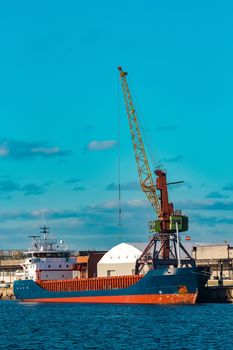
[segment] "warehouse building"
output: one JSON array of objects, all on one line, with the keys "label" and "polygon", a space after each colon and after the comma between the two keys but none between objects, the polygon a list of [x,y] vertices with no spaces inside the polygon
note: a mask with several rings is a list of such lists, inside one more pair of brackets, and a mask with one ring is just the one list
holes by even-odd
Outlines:
[{"label": "warehouse building", "polygon": [[197,266],[209,266],[211,273],[211,279],[220,280],[218,279],[229,280],[233,280],[233,247],[226,242],[222,244],[218,244],[198,245],[193,247],[192,255],[196,262]]},{"label": "warehouse building", "polygon": [[121,243],[109,250],[100,260],[97,265],[97,276],[100,277],[118,276],[133,275],[135,274],[135,265],[136,261],[143,252],[131,244]]},{"label": "warehouse building", "polygon": [[107,251],[97,251],[93,250],[95,251],[79,251],[77,258],[76,256],[77,269],[74,271],[73,276],[75,278],[92,278],[97,276],[97,264]]}]

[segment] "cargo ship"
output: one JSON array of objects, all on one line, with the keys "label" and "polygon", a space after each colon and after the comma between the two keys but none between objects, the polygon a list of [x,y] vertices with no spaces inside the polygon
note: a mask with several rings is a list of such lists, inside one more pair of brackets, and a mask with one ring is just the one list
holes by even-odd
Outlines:
[{"label": "cargo ship", "polygon": [[[105,303],[160,304],[195,304],[198,293],[198,290],[205,285],[209,277],[208,273],[200,267],[196,267],[193,260],[187,259],[181,259],[179,263],[183,267],[167,266],[159,265],[157,260],[157,268],[150,268],[147,273],[142,272],[134,275],[105,277],[81,278],[74,278],[74,273],[77,268],[76,258],[70,256],[70,251],[65,249],[62,241],[58,242],[55,237],[49,238],[48,234],[48,230],[45,226],[43,229],[43,237],[37,236],[32,236],[32,241],[31,248],[25,254],[25,258],[23,266],[23,273],[20,273],[20,279],[14,282],[14,294],[17,300],[28,302],[65,302],[88,303]],[[153,258],[147,254],[146,267],[153,262]],[[140,265],[139,259],[136,264]]]}]

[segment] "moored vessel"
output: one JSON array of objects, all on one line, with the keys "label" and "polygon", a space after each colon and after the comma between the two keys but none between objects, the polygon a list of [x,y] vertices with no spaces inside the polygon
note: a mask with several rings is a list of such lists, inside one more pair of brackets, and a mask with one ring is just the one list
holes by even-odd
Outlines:
[{"label": "moored vessel", "polygon": [[[124,276],[75,280],[51,281],[43,281],[23,280],[15,281],[14,286],[14,294],[18,300],[29,302],[68,302],[91,303],[113,303],[136,304],[195,304],[198,293],[198,289],[206,283],[209,275],[203,275],[202,268],[192,267],[186,268],[177,268],[154,270],[149,271],[145,276],[132,276],[131,279]],[[128,284],[128,287],[123,287]]]},{"label": "moored vessel", "polygon": [[[132,275],[105,277],[81,278],[74,278],[74,273],[77,267],[75,258],[70,257],[70,251],[64,248],[62,241],[58,243],[54,236],[50,239],[47,234],[47,229],[43,227],[43,237],[36,236],[32,236],[32,245],[28,252],[25,253],[25,261],[23,265],[24,270],[20,277],[22,278],[14,282],[14,294],[17,300],[28,302],[57,302],[112,303],[153,304],[195,304],[198,293],[198,290],[205,285],[209,277],[208,273],[200,267],[196,267],[194,262],[190,256],[179,260],[171,259],[166,262],[170,265],[164,264],[164,259],[158,259],[159,251],[153,257],[148,251],[148,246],[136,262],[137,274]],[[145,274],[145,265],[149,271]],[[173,244],[178,244],[175,240]],[[146,253],[147,259],[144,258]]]}]

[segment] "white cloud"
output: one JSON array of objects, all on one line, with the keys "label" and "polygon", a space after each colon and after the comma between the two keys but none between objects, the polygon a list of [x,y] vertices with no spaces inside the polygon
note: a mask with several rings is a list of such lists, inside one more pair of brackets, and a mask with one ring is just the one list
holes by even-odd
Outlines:
[{"label": "white cloud", "polygon": [[31,152],[32,151],[34,153],[38,153],[50,155],[48,154],[55,154],[60,152],[61,151],[59,147],[51,147],[49,148],[39,147],[37,148],[32,148]]},{"label": "white cloud", "polygon": [[5,156],[9,154],[9,150],[7,146],[1,146],[0,149],[0,157],[1,157]]},{"label": "white cloud", "polygon": [[72,152],[63,150],[59,147],[55,146],[50,146],[48,142],[44,141],[38,141],[34,142],[22,141],[9,139],[5,140],[0,140],[0,157],[12,158],[17,159],[31,159],[37,157],[43,157],[43,158],[67,156]]},{"label": "white cloud", "polygon": [[134,208],[140,207],[144,208],[149,206],[148,201],[139,199],[133,199],[135,200],[131,200],[127,202],[128,206]]},{"label": "white cloud", "polygon": [[103,141],[92,141],[87,145],[87,149],[90,151],[100,151],[114,148],[117,144],[118,143],[114,140],[107,140]]}]

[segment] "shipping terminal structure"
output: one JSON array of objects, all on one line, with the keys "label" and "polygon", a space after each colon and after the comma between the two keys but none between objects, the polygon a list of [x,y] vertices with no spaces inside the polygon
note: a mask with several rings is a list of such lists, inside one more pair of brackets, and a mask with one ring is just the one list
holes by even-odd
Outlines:
[{"label": "shipping terminal structure", "polygon": [[33,236],[32,247],[25,260],[24,269],[22,278],[14,282],[14,294],[17,300],[29,302],[64,302],[97,303],[149,304],[193,304],[197,301],[198,291],[205,285],[209,278],[208,268],[197,267],[194,260],[180,241],[180,232],[188,231],[188,217],[182,214],[180,210],[175,210],[168,198],[168,185],[165,172],[159,166],[155,171],[156,181],[154,181],[147,156],[138,119],[131,95],[127,80],[127,73],[119,67],[120,78],[127,114],[141,189],[146,195],[153,208],[158,219],[149,223],[151,238],[148,244],[136,261],[134,274],[130,275],[84,278],[74,278],[73,271],[77,268],[74,261],[69,252],[53,238],[49,238],[47,228],[43,229],[43,238]]}]

